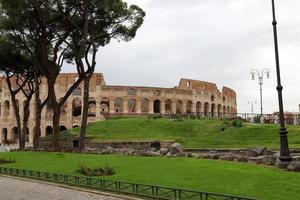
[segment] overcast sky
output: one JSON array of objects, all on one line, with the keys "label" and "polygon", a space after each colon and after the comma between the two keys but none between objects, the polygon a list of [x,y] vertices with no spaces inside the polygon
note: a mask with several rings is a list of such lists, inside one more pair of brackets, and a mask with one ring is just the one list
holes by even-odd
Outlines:
[{"label": "overcast sky", "polygon": [[[125,0],[129,3],[133,3],[143,8],[146,12],[145,22],[138,32],[136,38],[129,42],[114,42],[99,51],[97,59],[97,72],[102,72],[108,85],[127,85],[173,87],[178,84],[180,78],[187,78],[213,82],[217,84],[219,88],[226,86],[234,89],[237,93],[238,112],[250,112],[248,101],[258,101],[254,111],[259,113],[259,87],[258,80],[251,81],[250,69],[255,68],[261,70],[267,67],[271,69],[271,78],[264,81],[263,89],[264,111],[268,113],[278,110],[272,26],[271,0]],[[277,6],[278,30],[284,100],[284,110],[289,111],[298,111],[298,105],[300,101],[300,67],[300,0],[276,0]]]}]

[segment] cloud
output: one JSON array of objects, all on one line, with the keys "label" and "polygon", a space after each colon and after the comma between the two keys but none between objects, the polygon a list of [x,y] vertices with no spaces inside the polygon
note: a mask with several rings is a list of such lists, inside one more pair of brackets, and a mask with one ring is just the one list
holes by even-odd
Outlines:
[{"label": "cloud", "polygon": [[[248,101],[259,100],[259,86],[257,81],[251,81],[250,70],[254,68],[261,69],[268,67],[272,70],[271,79],[265,80],[263,87],[264,110],[269,113],[278,110],[272,24],[271,1],[250,0],[131,0],[126,2],[136,4],[143,8],[146,12],[145,22],[138,32],[136,38],[127,43],[114,41],[109,45],[101,49],[97,58],[97,72],[103,72],[108,84],[153,86],[164,87],[172,87],[178,84],[180,78],[184,77],[214,82],[220,87],[226,85],[236,90],[238,97],[238,111],[243,112],[250,112]],[[282,79],[284,94],[285,110],[296,111],[300,101],[298,88],[300,84],[298,63],[300,63],[300,17],[299,13],[300,7],[300,2],[296,0],[277,1],[278,31],[281,61]],[[259,113],[259,104],[254,110]]]}]

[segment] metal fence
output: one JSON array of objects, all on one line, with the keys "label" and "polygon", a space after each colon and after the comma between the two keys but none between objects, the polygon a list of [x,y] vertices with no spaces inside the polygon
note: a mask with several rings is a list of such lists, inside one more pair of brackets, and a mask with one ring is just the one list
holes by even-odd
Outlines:
[{"label": "metal fence", "polygon": [[[129,115],[125,115],[122,117],[150,117],[157,118],[159,117],[175,119],[232,119],[236,119],[244,121],[250,123],[271,124],[279,124],[279,118],[278,114],[266,114],[260,115],[262,114],[240,113],[214,113],[209,112],[205,113],[176,113],[154,114],[141,114],[137,115],[135,114]],[[285,114],[284,116],[286,124],[293,125],[300,125],[300,114]]]},{"label": "metal fence", "polygon": [[131,195],[142,197],[149,199],[170,200],[256,200],[254,199],[234,196],[211,193],[173,188],[156,186],[150,185],[139,184],[109,180],[94,178],[75,176],[62,174],[52,173],[37,171],[20,169],[0,167],[0,174],[29,178],[39,180],[52,182],[87,188],[106,191]]}]

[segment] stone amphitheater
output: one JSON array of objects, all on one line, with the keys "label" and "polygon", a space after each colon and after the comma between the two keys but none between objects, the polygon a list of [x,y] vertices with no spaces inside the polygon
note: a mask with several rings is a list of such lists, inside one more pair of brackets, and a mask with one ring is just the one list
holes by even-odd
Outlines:
[{"label": "stone amphitheater", "polygon": [[[225,113],[237,113],[236,92],[228,87],[223,87],[221,91],[217,88],[216,84],[202,81],[186,79],[181,79],[178,85],[172,88],[144,87],[134,86],[117,86],[107,85],[102,73],[97,73],[92,76],[90,87],[90,94],[88,120],[89,123],[117,116],[139,116],[153,114],[160,114],[165,115],[177,113],[188,114],[197,114],[212,117],[217,117]],[[11,101],[10,95],[5,81],[2,77],[0,80],[0,119],[1,143],[13,142],[17,142],[17,131],[14,112]],[[83,88],[81,84],[73,93],[61,110],[61,130],[65,130],[70,128],[79,126],[81,120]],[[62,97],[77,78],[77,74],[71,73],[64,73],[58,77],[56,85],[57,96]],[[46,106],[42,113],[42,137],[53,133],[52,122],[52,112],[50,106]],[[26,142],[32,143],[33,139],[34,115],[34,101],[31,101],[31,112]],[[47,92],[46,81],[43,79],[41,87],[41,97],[46,98]],[[17,97],[20,106],[21,118],[23,114],[22,109],[23,103],[25,99],[20,93]]]}]

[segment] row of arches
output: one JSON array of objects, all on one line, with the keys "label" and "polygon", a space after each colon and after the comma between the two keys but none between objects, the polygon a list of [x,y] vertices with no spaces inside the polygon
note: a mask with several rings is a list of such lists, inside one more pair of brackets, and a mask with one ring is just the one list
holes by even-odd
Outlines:
[{"label": "row of arches", "polygon": [[[17,127],[13,127],[10,131],[6,128],[4,128],[2,129],[1,138],[1,142],[2,144],[6,144],[11,143],[18,144],[19,142],[18,128]],[[46,135],[50,135],[53,134],[53,127],[51,126],[47,126],[45,130]],[[30,133],[28,128],[27,130],[25,140],[25,142],[29,142],[29,135]],[[61,127],[60,125],[60,131],[64,131],[67,130],[66,126],[62,125]]]},{"label": "row of arches", "polygon": [[[17,127],[13,127],[10,132],[10,136],[9,138],[9,133],[7,128],[3,128],[2,130],[1,141],[2,144],[13,143],[18,144],[19,142],[19,138],[18,129]],[[25,139],[25,142],[29,142],[29,128],[27,128]]]},{"label": "row of arches", "polygon": [[[135,98],[125,99],[118,97],[112,100],[106,97],[103,97],[100,102],[100,112],[104,114],[107,113],[205,113],[203,114],[212,113],[232,113],[236,112],[235,108],[219,104],[205,102],[203,106],[199,101],[194,104],[191,100],[184,102],[180,100],[173,101],[170,99],[163,101],[159,99],[152,101],[146,98],[142,98],[139,103]],[[72,108],[69,108],[67,103],[64,104],[61,109],[61,118],[64,119],[70,109],[72,109],[72,116],[77,117],[81,116],[82,112],[82,98],[74,98],[72,102]],[[96,117],[96,98],[90,98],[88,108],[88,117]],[[46,105],[46,121],[52,121],[53,114],[50,103]],[[4,116],[9,116],[10,112],[10,103],[8,100],[4,102],[3,111]],[[0,106],[0,114],[1,112],[1,104]]]}]

